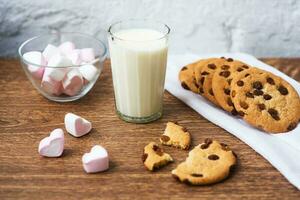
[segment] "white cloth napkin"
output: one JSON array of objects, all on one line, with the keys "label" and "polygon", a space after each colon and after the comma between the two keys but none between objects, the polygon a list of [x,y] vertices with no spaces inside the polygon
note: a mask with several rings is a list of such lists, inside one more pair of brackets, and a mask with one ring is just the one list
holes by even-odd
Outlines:
[{"label": "white cloth napkin", "polygon": [[228,54],[222,54],[198,55],[191,54],[179,55],[169,55],[168,62],[165,87],[169,92],[178,98],[204,117],[213,123],[221,127],[240,139],[260,154],[266,159],[287,178],[289,182],[296,186],[300,191],[300,124],[294,130],[287,133],[271,134],[266,133],[252,127],[242,120],[235,117],[212,104],[199,95],[193,93],[182,88],[178,79],[178,74],[182,66],[193,62],[201,58],[216,57],[224,56],[240,60],[248,64],[271,72],[283,78],[291,84],[297,91],[300,95],[300,84],[296,81],[274,68],[258,60],[251,55],[239,53],[232,53]]}]

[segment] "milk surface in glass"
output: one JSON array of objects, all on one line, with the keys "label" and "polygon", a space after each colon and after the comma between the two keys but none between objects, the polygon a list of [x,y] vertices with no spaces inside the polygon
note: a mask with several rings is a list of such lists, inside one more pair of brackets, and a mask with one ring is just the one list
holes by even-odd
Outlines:
[{"label": "milk surface in glass", "polygon": [[116,108],[118,113],[124,120],[135,122],[148,122],[160,117],[162,113],[163,99],[164,86],[167,57],[167,39],[164,34],[156,30],[141,28],[136,29],[127,29],[116,32],[109,39],[110,54],[111,58],[113,80]]}]

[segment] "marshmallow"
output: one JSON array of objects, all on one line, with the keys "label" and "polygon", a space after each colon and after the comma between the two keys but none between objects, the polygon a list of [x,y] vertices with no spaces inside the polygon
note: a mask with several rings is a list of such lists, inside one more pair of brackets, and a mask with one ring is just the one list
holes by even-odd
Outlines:
[{"label": "marshmallow", "polygon": [[[63,55],[59,53],[58,53],[51,57],[51,58],[48,63],[49,64],[47,65],[52,67],[47,67],[45,70],[44,76],[48,76],[52,79],[56,81],[62,81],[68,71],[68,67],[62,68],[59,67],[66,66],[72,66],[72,64],[71,60],[70,60]],[[56,67],[58,68],[55,68]]]},{"label": "marshmallow", "polygon": [[108,169],[109,167],[109,159],[108,154],[105,148],[99,145],[95,145],[91,150],[89,153],[85,153],[82,158],[83,167],[86,172],[89,173],[94,173],[104,171]]},{"label": "marshmallow", "polygon": [[50,58],[48,62],[48,66],[55,67],[61,67],[68,66],[72,66],[72,61],[66,57],[66,56],[61,53],[57,52],[59,53],[57,53]]},{"label": "marshmallow", "polygon": [[49,136],[45,138],[40,141],[38,151],[40,155],[47,157],[58,157],[62,155],[64,148],[64,134],[62,129],[56,129],[51,132],[50,136]]},{"label": "marshmallow", "polygon": [[80,54],[82,61],[86,62],[90,62],[94,60],[95,60],[95,53],[93,48],[83,48],[85,49],[81,49],[81,56]]},{"label": "marshmallow", "polygon": [[98,74],[98,69],[93,65],[91,65],[87,64],[89,65],[84,65],[79,67],[79,70],[82,75],[85,79],[86,80],[90,82],[91,81],[95,79],[95,78]]},{"label": "marshmallow", "polygon": [[75,65],[80,65],[82,61],[81,58],[80,54],[82,54],[79,52],[82,52],[78,49],[74,49],[73,51],[65,55],[72,61],[72,63]]},{"label": "marshmallow", "polygon": [[80,137],[88,133],[89,133],[92,128],[92,123],[83,118],[79,116],[72,113],[67,113],[65,116],[65,117],[64,121],[67,132],[76,137]]},{"label": "marshmallow", "polygon": [[82,89],[83,85],[83,79],[81,74],[78,69],[74,69],[70,71],[69,71],[64,78],[62,82],[63,87],[64,89],[64,93],[70,96],[74,96],[75,95]]},{"label": "marshmallow", "polygon": [[59,49],[62,53],[66,55],[72,52],[75,48],[75,44],[69,41],[62,43],[59,47]]},{"label": "marshmallow", "polygon": [[46,73],[45,72],[42,80],[41,85],[41,86],[43,90],[44,91],[49,94],[58,96],[62,94],[63,90],[61,81],[57,81],[53,80],[50,76],[46,75]]},{"label": "marshmallow", "polygon": [[51,57],[58,53],[59,53],[60,49],[59,51],[59,48],[51,44],[48,44],[42,53],[46,60],[49,61]]},{"label": "marshmallow", "polygon": [[24,54],[23,57],[26,61],[30,62],[30,63],[38,65],[38,66],[31,65],[29,64],[27,68],[28,68],[29,71],[35,78],[40,79],[44,76],[43,75],[45,69],[44,67],[46,66],[47,62],[43,55],[40,52],[36,51],[31,51]]}]

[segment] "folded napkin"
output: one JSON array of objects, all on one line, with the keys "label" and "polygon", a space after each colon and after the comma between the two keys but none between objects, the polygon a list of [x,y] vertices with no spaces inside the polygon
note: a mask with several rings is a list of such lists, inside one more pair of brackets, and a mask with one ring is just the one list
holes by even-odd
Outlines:
[{"label": "folded napkin", "polygon": [[286,133],[274,134],[269,134],[259,130],[249,125],[241,119],[235,117],[210,103],[201,96],[193,93],[182,88],[178,78],[178,73],[183,66],[202,58],[225,56],[240,60],[248,64],[271,72],[281,77],[291,84],[300,95],[300,84],[296,81],[274,68],[258,60],[254,57],[250,55],[239,53],[234,53],[230,54],[222,54],[198,55],[191,54],[179,55],[169,55],[168,62],[165,87],[169,92],[178,98],[204,117],[213,123],[221,127],[247,144],[266,159],[287,178],[289,182],[296,186],[300,191],[300,124],[292,131]]}]

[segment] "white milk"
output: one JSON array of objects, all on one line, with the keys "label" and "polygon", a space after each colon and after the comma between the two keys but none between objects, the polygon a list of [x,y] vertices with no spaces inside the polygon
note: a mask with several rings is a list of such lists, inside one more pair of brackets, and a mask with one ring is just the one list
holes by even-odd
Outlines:
[{"label": "white milk", "polygon": [[119,112],[130,117],[148,117],[162,111],[162,107],[167,55],[167,40],[161,32],[149,29],[126,29],[113,34],[114,38],[110,38],[109,41],[112,69],[116,106]]}]

